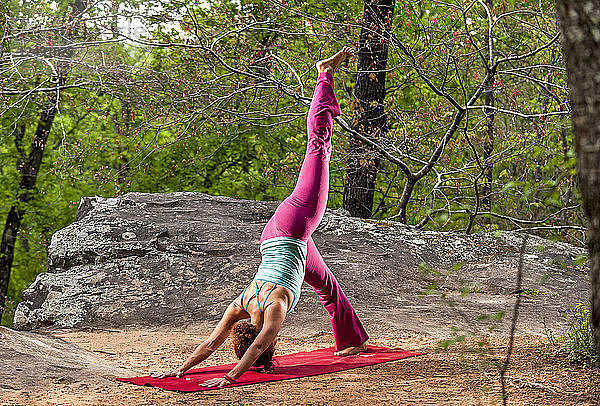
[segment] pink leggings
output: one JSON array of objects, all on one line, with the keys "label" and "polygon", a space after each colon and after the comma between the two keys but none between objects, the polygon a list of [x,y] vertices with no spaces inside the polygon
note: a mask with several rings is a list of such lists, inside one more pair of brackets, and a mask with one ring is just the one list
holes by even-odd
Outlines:
[{"label": "pink leggings", "polygon": [[328,73],[319,73],[307,120],[308,138],[307,149],[302,167],[299,174],[297,184],[291,195],[281,203],[265,227],[261,236],[261,241],[280,236],[293,237],[307,242],[307,261],[305,281],[312,286],[329,315],[334,335],[336,350],[359,345],[367,340],[368,336],[358,317],[331,271],[327,268],[311,237],[323,217],[327,203],[329,184],[329,163],[331,152],[331,143],[333,119],[341,113],[340,108],[335,96],[333,77]]},{"label": "pink leggings", "polygon": [[327,204],[329,184],[329,163],[331,152],[331,142],[333,118],[341,113],[339,106],[334,93],[333,78],[329,73],[320,73],[318,79],[309,111],[307,121],[308,136],[307,149],[302,167],[299,174],[296,186],[292,193],[281,203],[263,231],[260,242],[275,237],[283,236],[292,237],[307,241],[322,219]]}]

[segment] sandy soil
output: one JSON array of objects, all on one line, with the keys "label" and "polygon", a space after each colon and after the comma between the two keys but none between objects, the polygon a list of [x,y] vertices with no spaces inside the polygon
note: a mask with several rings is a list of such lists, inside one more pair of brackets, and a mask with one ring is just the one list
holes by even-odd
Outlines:
[{"label": "sandy soil", "polygon": [[[397,337],[372,337],[371,344],[427,352],[423,356],[336,373],[306,378],[197,393],[181,393],[117,382],[112,379],[92,384],[82,376],[81,382],[49,382],[44,386],[19,392],[4,390],[0,395],[0,405],[264,405],[365,405],[369,404],[402,405],[501,405],[502,400],[499,370],[505,356],[507,339],[479,337],[472,337],[445,350],[439,346],[439,339],[407,333]],[[506,378],[509,405],[600,405],[600,369],[593,367],[579,366],[549,352],[542,338],[536,337],[518,337]],[[185,331],[105,331],[53,332],[54,335],[85,348],[118,365],[144,374],[176,366],[207,335],[208,329],[198,328]],[[278,354],[283,354],[332,346],[333,335],[323,333],[315,336],[295,338],[288,336],[279,337]],[[222,349],[207,361],[207,365],[234,362],[231,344],[228,340]]]}]

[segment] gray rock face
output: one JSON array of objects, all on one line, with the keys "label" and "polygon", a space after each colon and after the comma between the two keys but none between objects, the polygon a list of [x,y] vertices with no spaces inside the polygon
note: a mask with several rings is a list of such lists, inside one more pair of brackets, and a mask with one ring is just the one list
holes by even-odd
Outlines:
[{"label": "gray rock face", "polygon": [[0,326],[0,359],[2,359],[2,367],[0,371],[0,385],[1,389],[18,390],[35,389],[48,382],[71,383],[82,381],[92,382],[109,383],[108,378],[119,376],[126,377],[134,376],[139,372],[125,369],[75,345],[54,337],[28,332],[19,332]]},{"label": "gray rock face", "polygon": [[[49,272],[40,275],[25,292],[15,314],[14,324],[17,329],[32,329],[46,326],[67,327],[119,327],[135,325],[182,326],[219,319],[226,306],[251,280],[260,262],[259,241],[262,229],[279,203],[247,201],[195,193],[150,194],[130,193],[118,198],[83,198],[77,221],[53,235],[49,250]],[[399,330],[411,330],[442,336],[454,330],[506,334],[516,297],[515,286],[522,235],[512,233],[467,235],[456,233],[419,231],[394,223],[355,219],[329,211],[313,237],[321,253],[355,307],[368,330],[374,334],[397,335]],[[544,325],[555,330],[564,326],[564,314],[578,302],[587,303],[588,283],[586,269],[578,265],[585,250],[529,236],[523,273],[522,306],[519,313],[519,331],[523,333],[543,333]],[[287,332],[308,334],[329,329],[328,317],[309,286],[305,284],[300,302],[285,324]]]}]

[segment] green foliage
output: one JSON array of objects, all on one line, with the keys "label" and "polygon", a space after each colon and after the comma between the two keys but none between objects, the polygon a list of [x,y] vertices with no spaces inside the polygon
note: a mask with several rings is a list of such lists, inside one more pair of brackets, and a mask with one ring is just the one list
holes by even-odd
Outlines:
[{"label": "green foliage", "polygon": [[467,337],[467,335],[460,333],[459,332],[456,328],[453,328],[453,337],[449,339],[444,340],[438,343],[439,347],[443,350],[445,351],[449,350],[451,346],[461,343],[465,341]]},{"label": "green foliage", "polygon": [[588,256],[586,255],[580,255],[575,258],[574,263],[575,266],[580,267],[584,266],[588,259]]},{"label": "green foliage", "polygon": [[[463,95],[479,85],[485,73],[485,35],[488,31],[488,20],[483,7],[472,6],[461,15],[459,5],[448,5],[425,1],[413,2],[399,1],[396,6],[397,14],[394,20],[394,39],[403,44],[409,44],[416,60],[410,61],[403,52],[397,50],[390,55],[388,65],[393,67],[387,79],[390,90],[385,101],[393,126],[388,136],[414,171],[430,158],[454,116],[453,108],[446,98],[433,92],[413,69],[404,68],[408,62],[416,64],[434,84],[460,102],[466,102]],[[566,211],[560,219],[556,214],[567,206],[576,206],[580,199],[574,187],[575,159],[567,115],[558,115],[535,118],[523,118],[497,113],[494,124],[494,151],[492,181],[492,212],[533,223],[539,221],[548,231],[538,231],[542,236],[576,242],[582,240],[580,232],[571,230],[552,231],[552,227],[571,224],[580,225],[580,210]],[[465,229],[476,206],[474,180],[480,171],[475,156],[482,160],[485,137],[484,115],[474,109],[465,120],[465,128],[450,141],[436,166],[437,174],[431,173],[416,185],[408,209],[408,223],[417,224],[426,216],[431,217],[426,228],[450,230]],[[536,78],[544,77],[551,89],[550,94],[520,74],[513,76],[507,71],[498,72],[494,89],[495,105],[501,108],[539,114],[566,108],[567,98],[564,73],[552,67],[561,65],[559,43],[554,41],[550,47],[534,56],[526,65],[546,66],[549,70],[529,71]],[[494,16],[512,12],[524,18],[501,18],[494,23],[492,31],[496,39],[492,59],[527,52],[550,40],[547,28],[557,26],[552,2],[541,2],[535,5],[521,2],[494,3]],[[378,177],[379,186],[376,196],[377,215],[384,218],[398,214],[397,200],[404,186],[404,180],[395,167],[384,165]],[[515,228],[515,222],[486,214],[476,220],[474,231],[490,231]],[[525,11],[533,6],[545,22],[529,17]],[[475,104],[485,104],[482,96]],[[522,71],[518,66],[510,66],[513,70]]]},{"label": "green foliage", "polygon": [[565,315],[568,325],[567,329],[563,335],[555,336],[550,330],[546,329],[546,334],[550,348],[555,351],[561,353],[565,353],[573,362],[584,363],[590,362],[597,363],[600,361],[600,355],[594,343],[593,334],[593,329],[590,317],[590,311],[583,303],[578,303],[575,307],[573,316]]}]

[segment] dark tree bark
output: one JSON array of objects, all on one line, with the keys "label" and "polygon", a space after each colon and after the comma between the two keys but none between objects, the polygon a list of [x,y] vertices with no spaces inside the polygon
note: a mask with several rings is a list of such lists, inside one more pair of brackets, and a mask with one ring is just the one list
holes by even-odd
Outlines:
[{"label": "dark tree bark", "polygon": [[[358,58],[358,70],[354,95],[352,128],[362,134],[374,140],[385,136],[388,124],[383,103],[385,95],[386,72],[390,31],[394,12],[395,0],[365,0],[363,20],[359,41]],[[357,140],[351,139],[349,146],[349,153],[343,197],[343,206],[353,217],[371,218],[374,198],[375,184],[380,162],[378,158],[374,156],[373,150]]]},{"label": "dark tree bark", "polygon": [[596,347],[600,353],[600,75],[600,0],[557,0],[557,6],[563,37],[563,50],[566,62],[578,165],[579,186],[582,197],[584,209],[589,219],[588,234],[588,247],[590,258],[591,294],[591,319]]},{"label": "dark tree bark", "polygon": [[[42,108],[30,150],[26,159],[22,143],[25,129],[21,122],[17,125],[19,129],[15,136],[15,144],[19,156],[17,160],[17,169],[20,177],[19,185],[14,202],[7,216],[0,244],[0,312],[3,314],[14,256],[14,250],[22,220],[26,213],[26,206],[35,196],[35,188],[49,134],[56,114],[58,110],[59,96],[56,91],[48,94],[47,99]],[[74,0],[72,4],[72,11],[67,17],[71,26],[66,31],[64,37],[67,41],[75,37],[77,33],[77,24],[75,20],[79,14],[85,10],[87,4],[87,0]],[[68,65],[60,60],[56,65],[56,76],[52,79],[57,87],[63,86],[66,81],[66,74],[68,70]],[[71,51],[67,51],[65,60],[72,56]]]},{"label": "dark tree bark", "polygon": [[399,221],[404,224],[407,224],[407,208],[409,201],[415,186],[419,178],[411,176],[407,176],[401,197],[398,204],[399,210]]},{"label": "dark tree bark", "polygon": [[37,179],[49,133],[57,111],[57,101],[55,95],[50,95],[41,114],[27,159],[22,159],[24,156],[21,143],[24,132],[24,127],[20,127],[15,134],[15,144],[20,155],[17,161],[17,169],[20,176],[20,181],[16,199],[7,216],[0,246],[0,309],[3,309],[7,294],[14,254],[15,245],[23,217],[26,212],[25,205],[33,199],[35,186]]},{"label": "dark tree bark", "polygon": [[[483,183],[481,191],[481,203],[483,210],[490,212],[492,208],[492,197],[493,167],[492,158],[494,147],[494,130],[495,110],[491,108],[483,110],[486,116],[485,125],[485,131],[483,145]],[[485,39],[489,55],[487,55],[488,59],[486,66],[488,80],[484,84],[485,105],[494,107],[495,101],[494,84],[495,86],[496,74],[493,70],[493,40],[489,35],[489,31],[486,30]],[[493,11],[493,0],[486,0],[486,4],[490,13]],[[489,218],[483,217],[482,221],[486,224],[490,222]]]}]

